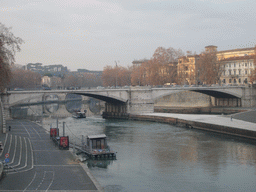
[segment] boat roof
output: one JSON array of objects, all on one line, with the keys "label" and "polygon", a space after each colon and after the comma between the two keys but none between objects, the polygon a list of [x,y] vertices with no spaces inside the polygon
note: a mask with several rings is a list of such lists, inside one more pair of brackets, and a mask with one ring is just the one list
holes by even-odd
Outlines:
[{"label": "boat roof", "polygon": [[101,138],[106,138],[106,135],[104,134],[100,134],[98,135],[92,135],[86,136],[90,139],[94,139]]}]

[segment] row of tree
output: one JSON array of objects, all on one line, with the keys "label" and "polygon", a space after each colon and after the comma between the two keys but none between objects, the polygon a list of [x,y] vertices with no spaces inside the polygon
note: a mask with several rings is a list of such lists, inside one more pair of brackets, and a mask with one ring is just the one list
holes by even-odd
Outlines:
[{"label": "row of tree", "polygon": [[177,70],[176,66],[177,64],[178,58],[184,55],[181,49],[177,50],[173,48],[168,48],[158,47],[155,51],[151,59],[143,63],[139,66],[134,66],[125,68],[117,65],[114,67],[110,66],[106,66],[103,71],[102,77],[102,81],[104,86],[115,86],[136,85],[162,85],[169,82],[175,82],[177,79]]},{"label": "row of tree", "polygon": [[[50,85],[46,84],[43,86],[48,86],[52,88],[58,88],[77,87],[94,87],[102,85],[101,78],[101,76],[97,74],[84,73],[76,74],[78,73],[73,73],[71,72],[61,77],[53,76],[50,74],[47,75],[51,78]],[[10,72],[11,78],[9,83],[7,87],[11,89],[18,88],[29,89],[42,88],[42,76],[38,73],[27,70],[19,69],[21,68],[12,67]]]},{"label": "row of tree", "polygon": [[[220,78],[225,68],[222,61],[217,58],[217,51],[215,50],[207,51],[203,52],[199,55],[195,55],[196,63],[194,67],[186,65],[180,65],[178,69],[178,58],[184,57],[184,53],[179,49],[170,48],[166,49],[162,47],[158,47],[155,51],[151,59],[145,62],[138,66],[127,67],[127,68],[116,66],[115,67],[107,66],[104,68],[102,77],[103,85],[106,86],[113,86],[136,85],[163,85],[167,83],[171,83],[186,84],[188,79],[195,84],[213,84],[220,83]],[[256,68],[249,77],[251,82],[256,81]],[[255,48],[254,64],[256,62],[256,46]]]}]

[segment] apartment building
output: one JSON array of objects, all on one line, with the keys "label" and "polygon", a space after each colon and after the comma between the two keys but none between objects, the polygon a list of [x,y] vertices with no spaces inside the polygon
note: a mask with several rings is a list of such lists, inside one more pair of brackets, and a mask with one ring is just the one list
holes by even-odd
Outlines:
[{"label": "apartment building", "polygon": [[221,77],[220,77],[222,85],[223,84],[245,84],[249,83],[250,79],[250,76],[255,68],[254,61],[254,55],[246,55],[244,56],[235,57],[231,57],[224,59],[222,59],[221,62],[223,67],[223,71]]},{"label": "apartment building", "polygon": [[182,84],[189,84],[189,85],[193,84],[197,84],[197,64],[200,58],[200,56],[198,55],[188,55],[186,56],[185,56],[178,58],[177,71],[179,82],[177,83]]}]

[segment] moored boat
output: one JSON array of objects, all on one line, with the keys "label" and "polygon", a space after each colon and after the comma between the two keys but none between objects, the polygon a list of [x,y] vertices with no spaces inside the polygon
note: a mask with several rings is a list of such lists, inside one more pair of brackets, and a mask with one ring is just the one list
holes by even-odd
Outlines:
[{"label": "moored boat", "polygon": [[76,111],[75,111],[72,116],[75,118],[86,118],[86,112]]}]

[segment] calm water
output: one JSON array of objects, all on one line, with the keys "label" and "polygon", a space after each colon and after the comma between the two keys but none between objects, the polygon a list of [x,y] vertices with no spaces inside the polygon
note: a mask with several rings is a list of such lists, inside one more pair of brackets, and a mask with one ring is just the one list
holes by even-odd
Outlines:
[{"label": "calm water", "polygon": [[[121,191],[129,192],[136,191],[162,191],[188,191],[193,192],[204,191],[228,191],[232,192],[237,191],[255,191],[256,183],[256,144],[248,141],[212,133],[175,127],[165,124],[135,121],[105,120],[100,117],[89,117],[85,119],[74,119],[70,117],[65,119],[60,120],[60,126],[64,121],[67,124],[66,133],[70,135],[74,134],[79,136],[83,135],[98,134],[106,134],[108,138],[108,143],[112,150],[117,151],[117,160],[111,161],[89,161],[87,163],[92,173],[106,191],[116,192]],[[52,120],[44,121],[45,126],[49,128],[49,123],[56,123]]]}]

